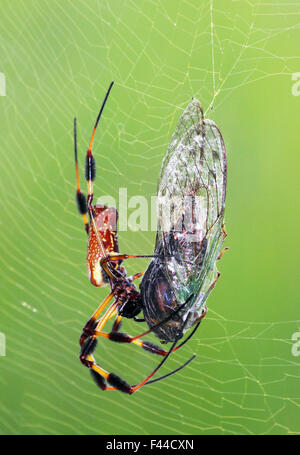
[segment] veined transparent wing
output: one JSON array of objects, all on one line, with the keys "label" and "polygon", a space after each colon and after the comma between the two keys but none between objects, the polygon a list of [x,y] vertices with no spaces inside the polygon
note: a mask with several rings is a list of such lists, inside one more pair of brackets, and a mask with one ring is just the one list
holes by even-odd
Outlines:
[{"label": "veined transparent wing", "polygon": [[192,309],[199,313],[205,302],[218,276],[216,261],[220,254],[223,242],[226,235],[224,228],[224,216],[227,174],[227,167],[225,146],[220,130],[213,121],[204,118],[202,107],[197,99],[193,99],[182,114],[178,123],[163,161],[158,184],[158,225],[155,250],[156,254],[163,258],[164,273],[176,296],[177,304],[183,304],[190,295],[194,295],[185,311]]}]

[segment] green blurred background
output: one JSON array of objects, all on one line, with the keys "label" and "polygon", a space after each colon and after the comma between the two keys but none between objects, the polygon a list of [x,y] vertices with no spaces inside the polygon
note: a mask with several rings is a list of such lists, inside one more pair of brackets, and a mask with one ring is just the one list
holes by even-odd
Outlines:
[{"label": "green blurred background", "polygon": [[[89,1],[1,0],[0,70],[6,78],[6,96],[0,97],[1,177],[1,286],[0,331],[6,336],[6,356],[0,356],[0,434],[173,434],[300,433],[300,357],[292,355],[292,335],[300,331],[299,310],[298,238],[299,224],[298,190],[299,170],[299,116],[300,98],[293,74],[299,72],[300,13],[298,4],[285,1],[275,2],[215,0],[135,0]],[[223,133],[228,153],[228,185],[226,219],[228,251],[219,265],[222,275],[208,302],[209,312],[197,335],[164,366],[163,373],[177,367],[195,352],[198,356],[185,370],[164,381],[144,388],[132,396],[97,389],[88,372],[78,361],[78,340],[82,326],[109,290],[93,288],[85,274],[86,236],[76,209],[72,130],[73,117],[77,115],[81,176],[84,189],[83,166],[84,156],[100,104],[111,79],[115,84],[96,137],[94,150],[98,167],[94,196],[109,195],[118,200],[119,187],[127,188],[128,196],[143,195],[149,200],[156,192],[156,184],[162,158],[181,112],[193,96],[200,100],[209,118],[214,119]],[[159,360],[134,346],[121,346],[104,340],[98,347],[97,358],[104,368],[117,373],[133,384],[146,377]],[[127,230],[119,235],[121,252],[152,254],[155,232]],[[146,269],[147,260],[137,259],[127,264],[129,273]],[[142,329],[126,320],[122,330],[136,335]]]}]

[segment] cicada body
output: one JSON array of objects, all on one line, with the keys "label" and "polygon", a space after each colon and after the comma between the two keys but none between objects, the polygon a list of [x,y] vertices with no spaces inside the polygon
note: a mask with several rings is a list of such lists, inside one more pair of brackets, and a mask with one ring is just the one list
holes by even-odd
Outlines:
[{"label": "cicada body", "polygon": [[216,266],[226,234],[224,227],[224,216],[227,174],[227,167],[225,145],[220,131],[214,122],[204,118],[202,107],[197,99],[193,99],[183,113],[178,123],[163,161],[158,184],[158,222],[155,249],[155,255],[144,276],[140,287],[143,305],[144,316],[151,329],[169,316],[188,300],[188,304],[165,323],[152,330],[163,341],[173,341],[182,335],[206,314],[206,300],[214,286],[219,275]]}]

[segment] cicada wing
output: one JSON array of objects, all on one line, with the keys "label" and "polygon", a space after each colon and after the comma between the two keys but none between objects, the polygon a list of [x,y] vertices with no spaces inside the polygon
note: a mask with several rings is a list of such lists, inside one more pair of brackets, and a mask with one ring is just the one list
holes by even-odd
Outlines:
[{"label": "cicada wing", "polygon": [[214,122],[204,118],[202,107],[196,98],[187,107],[180,118],[163,161],[158,186],[158,225],[156,241],[156,253],[160,255],[164,263],[166,276],[175,293],[178,303],[183,303],[192,292],[194,297],[189,306],[198,309],[202,306],[209,290],[217,276],[216,261],[220,253],[225,234],[223,226],[225,203],[227,169],[225,145],[220,131]]}]

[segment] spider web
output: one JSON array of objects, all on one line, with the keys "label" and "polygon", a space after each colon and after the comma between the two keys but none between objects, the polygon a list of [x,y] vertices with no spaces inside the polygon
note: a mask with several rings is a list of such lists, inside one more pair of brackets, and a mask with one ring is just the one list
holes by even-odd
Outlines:
[{"label": "spider web", "polygon": [[[298,3],[270,1],[133,1],[33,1],[19,2],[1,1],[1,69],[6,79],[6,96],[1,98],[1,284],[0,331],[6,336],[6,357],[0,357],[0,432],[6,434],[172,434],[300,433],[299,358],[291,354],[292,334],[300,331],[295,274],[297,257],[293,240],[297,234],[296,187],[297,99],[291,96],[291,76],[300,66],[297,50],[299,39],[300,12]],[[94,196],[109,195],[118,200],[119,188],[126,188],[128,199],[140,194],[149,200],[156,192],[156,184],[162,159],[180,114],[193,95],[200,100],[208,117],[216,121],[224,136],[228,154],[228,192],[225,218],[228,235],[226,246],[230,247],[218,267],[222,275],[208,302],[208,314],[196,336],[164,365],[163,374],[181,365],[195,352],[198,356],[186,369],[162,382],[145,387],[131,397],[116,393],[104,393],[97,389],[88,372],[78,361],[78,340],[81,328],[109,290],[91,287],[85,273],[86,236],[74,202],[75,186],[72,134],[72,118],[77,115],[82,187],[85,191],[83,167],[84,155],[100,103],[111,79],[116,82],[96,136],[94,149],[98,170]],[[124,346],[102,341],[96,353],[98,363],[135,384],[148,375],[160,360],[133,346]],[[118,234],[121,252],[149,254],[153,251],[155,232],[150,230],[134,232],[130,229]],[[139,258],[125,265],[130,274],[146,269],[148,261]],[[126,320],[122,330],[134,335],[142,332],[144,327]]]}]

